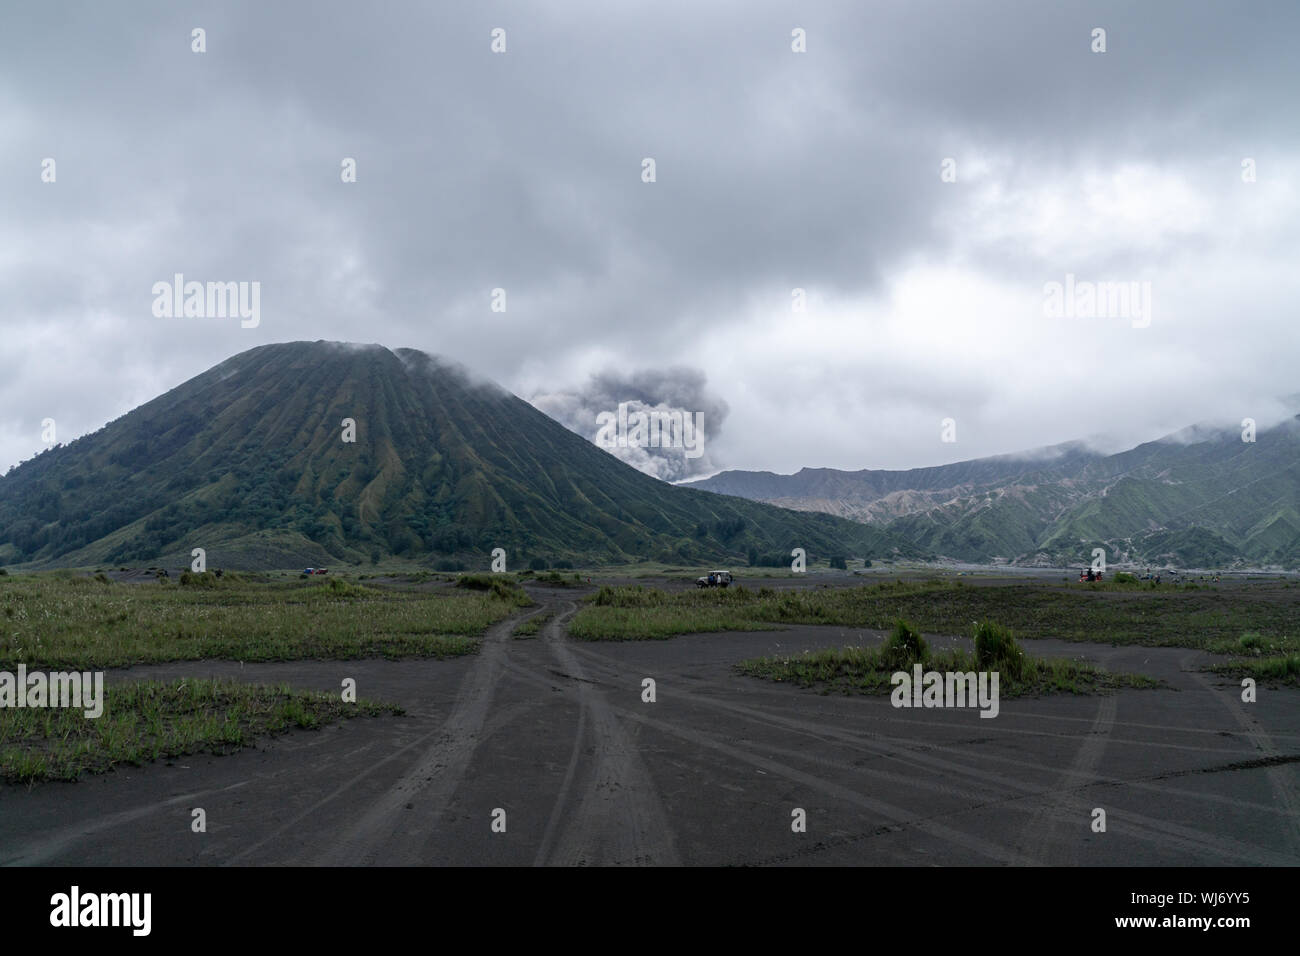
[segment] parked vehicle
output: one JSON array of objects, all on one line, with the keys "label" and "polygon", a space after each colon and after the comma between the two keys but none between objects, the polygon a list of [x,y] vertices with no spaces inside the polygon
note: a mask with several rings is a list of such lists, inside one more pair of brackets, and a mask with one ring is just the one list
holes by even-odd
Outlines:
[{"label": "parked vehicle", "polygon": [[696,583],[697,588],[718,587],[726,588],[731,584],[733,579],[730,571],[721,570],[713,571],[706,575],[697,578]]}]

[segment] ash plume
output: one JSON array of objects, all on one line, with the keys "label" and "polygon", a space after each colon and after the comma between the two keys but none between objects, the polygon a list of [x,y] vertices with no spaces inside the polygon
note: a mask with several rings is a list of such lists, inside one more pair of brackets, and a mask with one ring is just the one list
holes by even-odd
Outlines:
[{"label": "ash plume", "polygon": [[593,374],[584,386],[576,390],[560,390],[535,394],[530,400],[533,405],[571,430],[594,442],[601,431],[602,413],[617,416],[621,405],[626,405],[628,418],[639,412],[678,412],[692,420],[698,415],[703,433],[698,456],[689,457],[683,447],[658,447],[630,444],[626,447],[603,447],[621,460],[645,473],[669,482],[675,482],[711,474],[721,468],[711,452],[729,412],[728,404],[708,390],[706,375],[698,369],[674,367],[662,370],[645,369],[626,373],[610,370]]}]

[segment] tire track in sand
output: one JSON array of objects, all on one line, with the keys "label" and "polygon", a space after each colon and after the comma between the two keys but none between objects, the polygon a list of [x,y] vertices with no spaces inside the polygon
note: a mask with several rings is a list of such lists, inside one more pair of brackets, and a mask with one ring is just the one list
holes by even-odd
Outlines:
[{"label": "tire track in sand", "polygon": [[[564,675],[575,682],[580,715],[571,759],[535,861],[541,865],[680,865],[669,817],[635,742],[607,702],[603,691],[587,677],[579,659],[567,645],[563,625],[577,606],[573,604],[546,628],[547,644]],[[586,739],[591,741],[592,764],[584,770],[585,786],[576,806],[566,814]],[[552,836],[563,820],[563,829],[551,849]]]},{"label": "tire track in sand", "polygon": [[[318,865],[417,865],[423,862],[420,851],[430,831],[436,828],[482,739],[495,690],[502,674],[507,640],[519,622],[514,616],[487,629],[473,664],[460,685],[452,710],[433,743],[404,776],[372,803],[359,820],[311,862]],[[409,803],[415,812],[406,809]]]}]

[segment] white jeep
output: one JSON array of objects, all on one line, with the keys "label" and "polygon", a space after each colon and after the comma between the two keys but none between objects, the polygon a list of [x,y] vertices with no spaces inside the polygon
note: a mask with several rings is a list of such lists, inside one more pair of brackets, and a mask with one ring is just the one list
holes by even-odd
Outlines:
[{"label": "white jeep", "polygon": [[696,579],[697,588],[718,587],[727,588],[732,582],[732,576],[731,572],[722,570],[717,570]]}]

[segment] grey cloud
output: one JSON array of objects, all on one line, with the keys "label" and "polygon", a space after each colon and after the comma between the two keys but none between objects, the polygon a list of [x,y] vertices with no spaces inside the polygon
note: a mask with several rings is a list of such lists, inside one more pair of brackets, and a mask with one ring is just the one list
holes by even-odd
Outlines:
[{"label": "grey cloud", "polygon": [[[1078,425],[1049,394],[1096,390],[1098,417],[1138,438],[1199,413],[1260,404],[1261,397],[1291,392],[1300,346],[1292,330],[1287,251],[1297,247],[1293,44],[1300,8],[1284,2],[1252,4],[1249,17],[1226,5],[1196,2],[785,3],[357,4],[54,3],[0,11],[0,285],[9,373],[0,384],[0,467],[36,451],[43,408],[80,432],[233,354],[264,342],[323,338],[415,347],[454,358],[519,392],[584,392],[586,376],[609,367],[698,367],[735,410],[716,451],[730,467],[867,466],[929,462],[946,451],[917,438],[954,407],[981,414],[963,456],[1078,438]],[[1144,237],[1087,209],[1059,224],[1060,236],[1087,235],[1063,257],[1018,226],[981,239],[981,219],[1079,195],[1084,179],[1136,164],[1212,200],[1213,221]],[[900,276],[921,265],[1021,290],[1023,312],[973,315],[1001,344],[997,360],[958,368],[937,322],[932,342],[897,344],[877,334]],[[775,352],[761,319],[787,308],[795,285],[863,314],[859,339],[809,333],[828,369],[801,401],[741,402],[752,382],[732,351]],[[1153,276],[1162,313],[1143,341],[1111,336],[1087,352],[1033,315],[1043,283],[1069,271],[1093,278]],[[149,287],[177,272],[202,280],[260,280],[262,325],[153,319]],[[1209,262],[1222,278],[1223,304],[1193,285]],[[1243,188],[1235,172],[1243,155],[1260,160],[1260,184]],[[808,420],[815,404],[819,421],[854,421],[852,443]],[[507,28],[509,53],[489,53],[489,29]],[[939,162],[955,156],[963,179],[940,184]],[[1108,29],[1108,53],[1087,52],[1092,27]],[[572,381],[539,383],[537,367],[569,369]],[[58,160],[58,184],[38,181],[43,156]],[[789,52],[792,27],[808,30],[808,54]],[[191,27],[207,29],[208,53],[189,52]],[[339,182],[342,157],[357,158],[358,183]],[[492,288],[508,290],[508,312],[488,311]],[[658,182],[639,181],[644,156],[658,160]],[[779,360],[759,381],[780,389]],[[1266,223],[1260,206],[1291,213]]]}]

